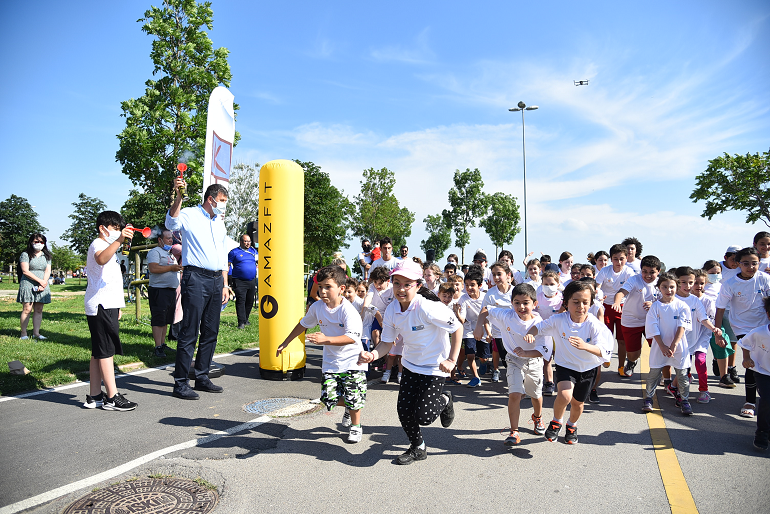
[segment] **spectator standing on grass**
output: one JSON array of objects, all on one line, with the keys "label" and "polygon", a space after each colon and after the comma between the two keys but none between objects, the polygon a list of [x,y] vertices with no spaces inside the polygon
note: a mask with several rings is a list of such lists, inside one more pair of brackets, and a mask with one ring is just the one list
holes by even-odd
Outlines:
[{"label": "spectator standing on grass", "polygon": [[216,346],[219,329],[221,308],[229,299],[227,285],[227,238],[225,226],[221,217],[224,213],[228,195],[226,188],[220,184],[213,184],[206,189],[203,202],[195,207],[181,208],[182,198],[178,189],[186,183],[178,177],[175,181],[176,197],[166,217],[165,225],[172,230],[180,230],[182,234],[182,306],[184,315],[178,339],[175,368],[173,375],[175,381],[173,397],[195,401],[200,397],[189,385],[188,376],[197,340],[198,350],[194,365],[196,390],[214,393],[223,393],[223,388],[212,383],[209,377],[209,371]]},{"label": "spectator standing on grass", "polygon": [[374,261],[371,267],[371,271],[378,267],[384,267],[390,271],[395,268],[396,264],[402,260],[397,258],[393,254],[392,240],[388,237],[385,237],[380,240],[381,257]]},{"label": "spectator standing on grass", "polygon": [[149,276],[149,302],[151,313],[151,320],[152,332],[155,345],[154,353],[156,357],[165,358],[168,347],[165,342],[168,325],[173,324],[176,305],[176,291],[179,284],[178,272],[183,269],[171,252],[173,237],[170,230],[162,230],[158,237],[158,245],[149,251],[147,257]]},{"label": "spectator standing on grass", "polygon": [[228,255],[228,264],[232,266],[232,279],[234,291],[236,298],[236,308],[238,329],[243,329],[250,324],[249,318],[254,302],[257,286],[256,282],[257,270],[257,252],[251,245],[251,239],[248,234],[244,234],[239,238],[240,246],[231,250]]},{"label": "spectator standing on grass", "polygon": [[51,275],[51,264],[52,256],[47,247],[47,241],[44,235],[35,232],[29,237],[26,251],[22,252],[19,265],[21,272],[17,297],[17,302],[22,304],[22,310],[20,322],[21,334],[19,339],[28,340],[27,330],[30,314],[32,314],[33,322],[33,333],[32,337],[41,340],[46,340],[45,336],[40,335],[40,329],[42,318],[43,306],[51,302],[49,279]]},{"label": "spectator standing on grass", "polygon": [[370,268],[373,261],[371,257],[371,252],[372,248],[371,243],[368,239],[363,239],[361,245],[362,243],[362,252],[359,253],[357,258],[362,271],[362,275],[364,280],[368,280],[369,272]]}]

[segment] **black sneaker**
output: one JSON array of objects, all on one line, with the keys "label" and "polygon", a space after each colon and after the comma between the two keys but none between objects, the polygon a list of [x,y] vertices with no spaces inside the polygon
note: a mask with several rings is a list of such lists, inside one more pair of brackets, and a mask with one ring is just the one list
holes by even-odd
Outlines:
[{"label": "black sneaker", "polygon": [[453,396],[451,391],[446,391],[442,393],[448,397],[448,403],[442,411],[440,415],[441,423],[444,428],[448,428],[452,424],[455,417],[455,414],[453,406]]},{"label": "black sneaker", "polygon": [[598,394],[596,389],[592,389],[590,392],[588,400],[589,403],[593,403],[594,404],[599,403],[599,399]]},{"label": "black sneaker", "polygon": [[734,382],[731,378],[729,374],[726,373],[720,380],[719,385],[720,387],[727,388],[735,388],[736,386]]},{"label": "black sneaker", "polygon": [[174,397],[186,400],[199,400],[199,395],[186,383],[174,387],[172,394]]},{"label": "black sneaker", "polygon": [[194,389],[199,391],[203,391],[213,393],[223,393],[224,387],[213,384],[208,377],[203,377],[196,380]]},{"label": "black sneaker", "polygon": [[98,395],[94,396],[86,395],[86,400],[83,404],[83,407],[89,409],[94,409],[98,407],[102,407],[104,402],[103,403],[103,398],[107,395],[102,390]]},{"label": "black sneaker", "polygon": [[101,409],[107,410],[122,411],[130,411],[136,409],[137,405],[136,403],[129,401],[119,393],[116,393],[114,397],[110,398],[105,398]]},{"label": "black sneaker", "polygon": [[427,459],[427,453],[426,448],[421,449],[419,448],[414,448],[410,447],[406,452],[401,455],[395,460],[398,465],[408,465],[416,461],[421,461]]},{"label": "black sneaker", "polygon": [[164,345],[160,345],[162,346],[155,346],[154,351],[154,356],[160,358],[166,358],[167,356],[164,350]]},{"label": "black sneaker", "polygon": [[685,399],[681,401],[681,411],[683,415],[688,416],[692,416],[693,412],[691,405],[688,400]]},{"label": "black sneaker", "polygon": [[563,424],[552,420],[549,424],[548,428],[545,431],[544,435],[547,440],[552,442],[557,440],[559,432]]},{"label": "black sneaker", "polygon": [[737,372],[737,368],[734,366],[732,367],[728,367],[728,374],[735,385],[741,383],[741,381],[739,377]]},{"label": "black sneaker", "polygon": [[712,366],[713,376],[715,377],[720,376],[719,368],[718,363],[716,359],[712,359]]},{"label": "black sneaker", "polygon": [[755,434],[754,445],[755,448],[762,451],[766,451],[768,449],[768,445],[770,434],[766,432],[757,431]]},{"label": "black sneaker", "polygon": [[578,444],[577,428],[576,426],[568,424],[566,428],[565,437],[564,436],[565,443],[570,444]]},{"label": "black sneaker", "polygon": [[542,392],[543,396],[553,396],[556,389],[555,383],[551,382],[545,382],[543,386]]}]

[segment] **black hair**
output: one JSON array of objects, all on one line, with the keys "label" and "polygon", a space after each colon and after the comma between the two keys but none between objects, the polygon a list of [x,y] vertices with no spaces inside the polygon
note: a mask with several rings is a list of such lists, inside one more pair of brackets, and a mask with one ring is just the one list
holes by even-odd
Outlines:
[{"label": "black hair", "polygon": [[542,263],[547,263],[545,264],[552,262],[551,256],[547,254],[543,254],[540,259],[541,264]]},{"label": "black hair", "polygon": [[97,216],[96,223],[97,232],[100,225],[106,228],[110,226],[117,226],[121,231],[125,228],[126,224],[125,220],[118,212],[112,211],[103,211]]},{"label": "black hair", "polygon": [[535,288],[529,284],[525,283],[520,283],[515,286],[512,290],[511,295],[512,302],[515,296],[523,295],[529,297],[535,303],[537,299],[537,294]]},{"label": "black hair", "polygon": [[479,287],[483,282],[483,275],[480,271],[476,270],[470,270],[465,274],[464,281],[475,281]]},{"label": "black hair", "polygon": [[338,265],[329,265],[321,268],[318,272],[316,277],[317,283],[331,278],[338,286],[345,286],[348,278],[345,271]]},{"label": "black hair", "polygon": [[216,183],[218,184],[211,184],[206,190],[204,196],[204,201],[210,197],[217,199],[221,192],[227,199],[228,195],[228,191],[223,185]]},{"label": "black hair", "polygon": [[635,257],[639,257],[642,253],[642,243],[635,237],[628,237],[621,242],[625,246],[631,244],[635,245],[636,249],[635,253]]},{"label": "black hair", "polygon": [[694,269],[688,266],[681,266],[679,267],[678,267],[673,270],[673,274],[678,278],[680,278],[684,276],[693,275],[695,274]]},{"label": "black hair", "polygon": [[47,238],[41,233],[34,233],[29,236],[26,252],[30,260],[37,252],[33,247],[33,243],[35,239],[42,239],[43,243],[43,247],[42,252],[48,262],[52,260],[52,255],[47,247]]},{"label": "black hair", "polygon": [[451,263],[447,263],[444,267],[444,271],[451,270],[455,271],[456,273],[457,267],[454,263],[450,262]]},{"label": "black hair", "polygon": [[755,235],[753,239],[753,244],[756,244],[760,239],[765,238],[770,238],[770,233],[766,231],[761,231],[756,234]]},{"label": "black hair", "polygon": [[431,301],[440,302],[439,298],[432,290],[428,289],[425,285],[421,285],[417,292],[421,296]]},{"label": "black hair", "polygon": [[594,285],[587,281],[581,279],[579,280],[571,281],[566,287],[563,292],[563,304],[566,305],[574,294],[586,290],[590,291],[591,297],[591,303],[593,303],[595,298],[596,291]]},{"label": "black hair", "polygon": [[592,264],[584,264],[582,265],[581,265],[580,269],[581,273],[583,270],[591,270],[593,276],[594,275],[596,274],[595,269]]},{"label": "black hair", "polygon": [[577,270],[578,272],[582,267],[583,265],[580,263],[575,263],[570,267],[571,271]]},{"label": "black hair", "polygon": [[469,270],[470,266],[467,264],[463,264],[461,267],[462,272],[465,273]]},{"label": "black hair", "polygon": [[380,239],[380,246],[383,247],[388,244],[390,244],[392,247],[392,241],[390,237],[385,236]]},{"label": "black hair", "polygon": [[373,270],[370,275],[370,281],[374,282],[375,281],[381,281],[386,282],[390,279],[390,274],[387,268],[383,266],[379,266]]},{"label": "black hair", "polygon": [[358,284],[359,284],[357,280],[355,278],[351,277],[347,277],[346,281],[345,283],[347,288],[351,288],[353,289],[357,288]]},{"label": "black hair", "polygon": [[740,262],[743,258],[749,255],[753,255],[758,257],[758,253],[756,249],[752,245],[751,247],[747,247],[740,250],[735,254],[735,258],[736,262]]},{"label": "black hair", "polygon": [[561,253],[559,260],[559,262],[565,261],[569,259],[570,257],[574,257],[573,256],[570,252],[566,251],[565,251]]},{"label": "black hair", "polygon": [[621,253],[627,257],[628,255],[628,251],[627,247],[623,244],[615,244],[610,247],[609,254],[610,256],[614,255],[618,253]]},{"label": "black hair", "polygon": [[498,267],[502,269],[506,274],[511,275],[512,273],[508,264],[502,261],[496,261],[495,263],[490,266],[490,270],[495,269],[493,268]]},{"label": "black hair", "polygon": [[719,266],[721,272],[722,267],[721,263],[715,260],[708,260],[703,264],[702,269],[707,270],[708,270],[716,266]]},{"label": "black hair", "polygon": [[539,267],[541,267],[540,259],[534,258],[527,261],[526,266],[527,268],[532,265],[535,264]]},{"label": "black hair", "polygon": [[661,266],[661,262],[656,256],[648,255],[641,259],[640,267],[648,267],[656,269],[660,272]]},{"label": "black hair", "polygon": [[449,282],[442,282],[439,286],[438,292],[441,293],[451,293],[453,296],[456,292],[456,290],[454,284]]},{"label": "black hair", "polygon": [[591,277],[581,277],[581,278],[577,280],[584,282],[585,282],[589,284],[596,290],[596,289],[598,285],[595,279]]},{"label": "black hair", "polygon": [[770,297],[765,297],[763,300],[763,304],[766,314],[770,315]]},{"label": "black hair", "polygon": [[498,258],[498,260],[502,260],[503,257],[508,257],[511,261],[512,262],[514,261],[514,257],[512,253],[508,250],[503,250],[499,253]]}]

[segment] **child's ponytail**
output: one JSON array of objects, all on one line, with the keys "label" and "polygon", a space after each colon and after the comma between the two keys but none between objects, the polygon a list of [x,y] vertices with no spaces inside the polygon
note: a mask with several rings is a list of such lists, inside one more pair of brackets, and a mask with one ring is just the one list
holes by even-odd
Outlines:
[{"label": "child's ponytail", "polygon": [[439,298],[433,291],[429,289],[423,284],[418,290],[417,293],[423,297],[431,301],[440,302]]}]

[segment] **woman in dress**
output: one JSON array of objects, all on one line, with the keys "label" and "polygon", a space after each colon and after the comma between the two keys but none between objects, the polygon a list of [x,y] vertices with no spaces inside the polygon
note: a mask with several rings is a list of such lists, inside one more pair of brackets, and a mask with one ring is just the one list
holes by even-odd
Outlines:
[{"label": "woman in dress", "polygon": [[28,340],[27,330],[30,314],[32,314],[33,322],[33,332],[32,337],[41,340],[46,340],[44,336],[40,335],[40,329],[44,304],[51,303],[50,289],[48,281],[51,274],[51,254],[46,245],[47,241],[45,236],[39,233],[30,235],[26,251],[21,253],[20,260],[21,275],[17,298],[17,302],[22,304],[21,322],[21,340]]}]

